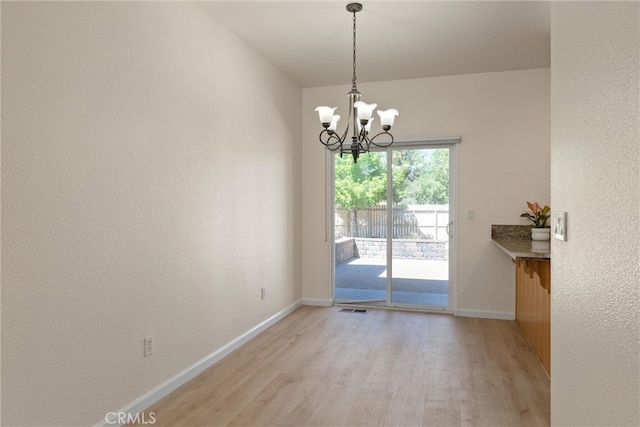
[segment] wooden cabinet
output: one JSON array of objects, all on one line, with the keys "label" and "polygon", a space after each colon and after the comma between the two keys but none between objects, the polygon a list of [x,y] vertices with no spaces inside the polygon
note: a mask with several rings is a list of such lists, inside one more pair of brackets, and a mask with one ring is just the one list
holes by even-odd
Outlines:
[{"label": "wooden cabinet", "polygon": [[541,259],[515,259],[516,268],[516,320],[524,335],[547,372],[550,376],[550,261]]}]

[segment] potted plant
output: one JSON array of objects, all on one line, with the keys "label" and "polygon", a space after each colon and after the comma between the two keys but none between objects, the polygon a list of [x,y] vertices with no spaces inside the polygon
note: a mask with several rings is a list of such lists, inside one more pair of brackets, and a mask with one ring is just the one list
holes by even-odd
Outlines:
[{"label": "potted plant", "polygon": [[550,240],[550,229],[545,225],[550,217],[550,207],[546,205],[542,208],[540,206],[537,202],[533,203],[527,201],[527,206],[531,212],[522,213],[520,216],[533,222],[532,231],[532,240]]}]

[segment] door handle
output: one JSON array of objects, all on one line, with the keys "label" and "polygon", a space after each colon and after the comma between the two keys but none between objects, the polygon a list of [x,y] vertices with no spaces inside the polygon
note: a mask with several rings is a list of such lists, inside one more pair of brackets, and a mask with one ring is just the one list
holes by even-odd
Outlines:
[{"label": "door handle", "polygon": [[453,221],[451,221],[447,224],[446,228],[446,232],[448,235],[450,239],[451,237],[452,239],[453,235],[451,232],[451,226],[453,225]]}]

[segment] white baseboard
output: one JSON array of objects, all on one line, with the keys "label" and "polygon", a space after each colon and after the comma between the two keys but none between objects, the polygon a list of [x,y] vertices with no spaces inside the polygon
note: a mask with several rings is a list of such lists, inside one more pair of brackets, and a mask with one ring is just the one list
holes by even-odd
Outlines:
[{"label": "white baseboard", "polygon": [[[192,365],[120,409],[117,413],[125,413],[134,415],[142,412],[156,402],[219,361],[233,351],[237,349],[259,334],[285,317],[304,304],[301,299],[261,323],[212,353]],[[121,424],[116,422],[108,422],[105,418],[95,425],[98,427],[110,427]]]},{"label": "white baseboard", "polygon": [[455,309],[455,316],[467,317],[482,318],[504,320],[515,320],[515,312],[507,312],[484,310],[475,310],[459,309]]},{"label": "white baseboard", "polygon": [[317,299],[303,298],[302,300],[302,304],[305,305],[314,306],[318,306],[327,307],[332,306],[332,300],[330,299],[326,300],[322,299]]}]

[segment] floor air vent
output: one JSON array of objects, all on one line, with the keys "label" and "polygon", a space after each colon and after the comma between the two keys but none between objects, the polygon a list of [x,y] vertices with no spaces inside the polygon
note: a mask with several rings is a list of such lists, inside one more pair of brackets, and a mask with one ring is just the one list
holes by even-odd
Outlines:
[{"label": "floor air vent", "polygon": [[339,312],[357,313],[365,314],[369,311],[365,309],[354,309],[344,308],[338,311],[341,311]]}]

